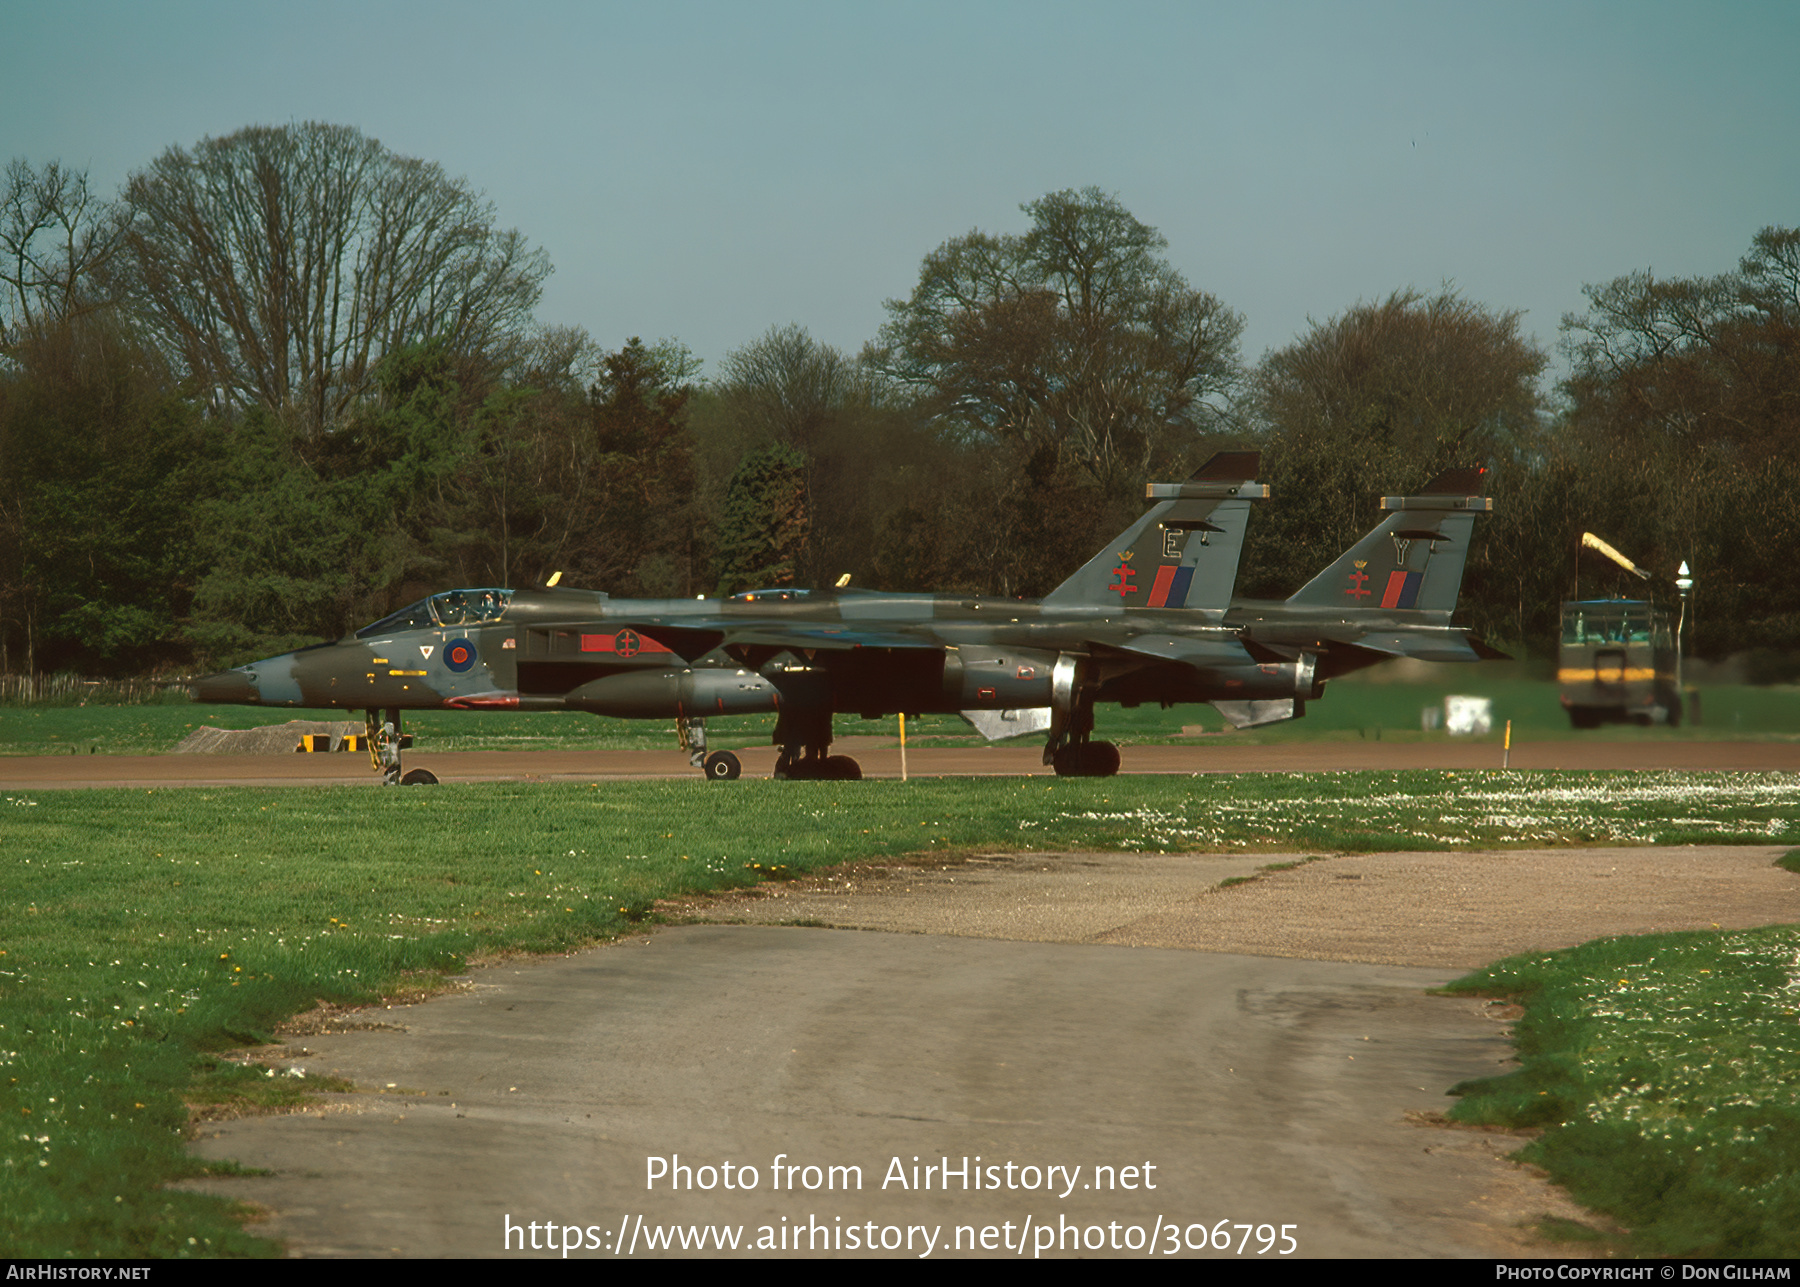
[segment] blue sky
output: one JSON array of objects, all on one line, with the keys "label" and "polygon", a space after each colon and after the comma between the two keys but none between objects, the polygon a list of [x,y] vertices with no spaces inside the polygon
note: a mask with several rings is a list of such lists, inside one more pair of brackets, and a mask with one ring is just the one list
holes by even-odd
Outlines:
[{"label": "blue sky", "polygon": [[81,166],[107,191],[165,149],[251,125],[317,119],[346,124],[469,179],[556,264],[539,318],[583,326],[610,347],[633,335],[681,338],[712,368],[727,351],[791,321],[852,353],[877,333],[884,300],[909,293],[926,252],[967,230],[1022,231],[1020,204],[1057,189],[1099,185],[1167,237],[1172,264],[1248,318],[1243,352],[1250,361],[1357,302],[1448,281],[1492,308],[1525,310],[1525,328],[1553,346],[1562,313],[1582,307],[1581,286],[1640,269],[1681,276],[1730,270],[1762,226],[1800,222],[1800,4],[1514,3],[666,3],[161,3],[15,4],[0,49],[0,154]]}]

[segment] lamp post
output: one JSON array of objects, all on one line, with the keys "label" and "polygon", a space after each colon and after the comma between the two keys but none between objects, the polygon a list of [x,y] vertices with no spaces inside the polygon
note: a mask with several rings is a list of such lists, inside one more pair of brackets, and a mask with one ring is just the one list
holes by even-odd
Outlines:
[{"label": "lamp post", "polygon": [[[1678,570],[1676,583],[1681,603],[1676,639],[1677,649],[1676,667],[1678,700],[1686,705],[1688,698],[1683,679],[1684,630],[1689,601],[1695,584],[1687,562],[1683,560]],[[1693,716],[1698,712],[1690,710],[1690,723],[1699,723]]]}]

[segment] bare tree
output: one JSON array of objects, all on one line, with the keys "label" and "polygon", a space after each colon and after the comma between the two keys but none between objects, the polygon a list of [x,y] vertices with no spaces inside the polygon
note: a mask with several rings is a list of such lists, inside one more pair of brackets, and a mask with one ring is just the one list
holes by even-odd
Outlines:
[{"label": "bare tree", "polygon": [[382,357],[414,341],[437,340],[454,356],[481,354],[505,363],[524,340],[550,264],[518,231],[497,229],[491,204],[435,164],[396,155],[352,128],[311,122],[283,127],[252,127],[188,150],[174,147],[130,179],[125,193],[130,215],[121,281],[180,369],[226,405],[262,405],[318,428],[333,425],[370,386]]},{"label": "bare tree", "polygon": [[97,282],[121,243],[122,222],[115,207],[90,193],[85,173],[70,170],[55,161],[35,169],[20,157],[9,164],[0,187],[0,282],[7,290],[0,304],[0,349],[11,349],[27,334],[45,326],[72,322],[107,302]]},{"label": "bare tree", "polygon": [[1584,288],[1589,311],[1563,318],[1564,346],[1573,366],[1568,386],[1580,427],[1647,449],[1667,446],[1684,452],[1711,449],[1800,458],[1800,230],[1771,226],[1760,231],[1736,273],[1707,278],[1667,279],[1643,271]]}]

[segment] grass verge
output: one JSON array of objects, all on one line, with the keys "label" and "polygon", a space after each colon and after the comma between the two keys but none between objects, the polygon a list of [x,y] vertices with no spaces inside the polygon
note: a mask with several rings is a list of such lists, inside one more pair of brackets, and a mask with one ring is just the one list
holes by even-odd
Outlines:
[{"label": "grass verge", "polygon": [[1777,926],[1747,931],[1691,933],[1601,940],[1566,951],[1513,957],[1453,984],[1450,991],[1515,998],[1526,1010],[1514,1029],[1522,1067],[1504,1076],[1465,1083],[1451,1090],[1463,1098],[1449,1116],[1462,1122],[1543,1129],[1521,1157],[1542,1166],[1580,1202],[1630,1228],[1630,1254],[1681,1257],[1794,1257],[1800,1245],[1800,926]]},{"label": "grass verge", "polygon": [[369,1002],[413,975],[457,970],[471,954],[569,949],[626,933],[662,898],[752,884],[863,858],[977,849],[1241,850],[1287,852],[1701,840],[1761,843],[1792,835],[1800,782],[1784,774],[1596,774],[1422,772],[1174,778],[921,780],[912,783],[638,782],[600,785],[489,783],[392,792],[362,787],[55,791],[0,796],[0,801],[0,1243],[15,1257],[268,1254],[270,1245],[243,1234],[227,1205],[162,1187],[199,1169],[183,1150],[190,1098],[259,1094],[299,1092],[262,1072],[220,1067],[217,1051],[258,1041],[283,1019],[316,1005]]},{"label": "grass verge", "polygon": [[[1502,676],[1483,669],[1443,667],[1457,673],[1425,683],[1384,682],[1359,676],[1333,681],[1327,698],[1311,704],[1304,720],[1232,732],[1210,705],[1100,709],[1099,735],[1126,744],[1190,744],[1199,736],[1245,745],[1314,741],[1448,742],[1449,733],[1421,731],[1421,713],[1428,707],[1440,712],[1446,693],[1488,696],[1493,704],[1493,732],[1478,740],[1498,745],[1506,721],[1512,721],[1515,740],[1647,741],[1792,739],[1800,722],[1800,687],[1721,686],[1703,690],[1704,724],[1673,729],[1610,725],[1595,731],[1573,732],[1552,682]],[[197,727],[246,729],[298,719],[361,718],[360,713],[197,705],[178,692],[157,692],[152,700],[132,704],[76,703],[0,703],[0,755],[155,754],[168,752]],[[574,712],[438,711],[407,712],[404,722],[422,750],[453,751],[672,749],[676,744],[673,721],[608,719]],[[908,742],[923,746],[980,745],[985,741],[953,714],[909,718]],[[737,716],[708,720],[709,743],[717,749],[768,744],[774,716]],[[875,736],[896,743],[899,723],[894,716],[868,721],[839,716],[838,736]]]}]

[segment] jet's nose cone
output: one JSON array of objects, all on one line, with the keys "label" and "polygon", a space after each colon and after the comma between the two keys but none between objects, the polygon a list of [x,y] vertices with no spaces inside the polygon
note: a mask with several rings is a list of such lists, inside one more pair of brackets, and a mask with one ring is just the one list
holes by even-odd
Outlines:
[{"label": "jet's nose cone", "polygon": [[206,703],[255,704],[260,703],[260,695],[255,683],[253,673],[247,668],[219,672],[193,680],[189,686],[194,701]]}]

